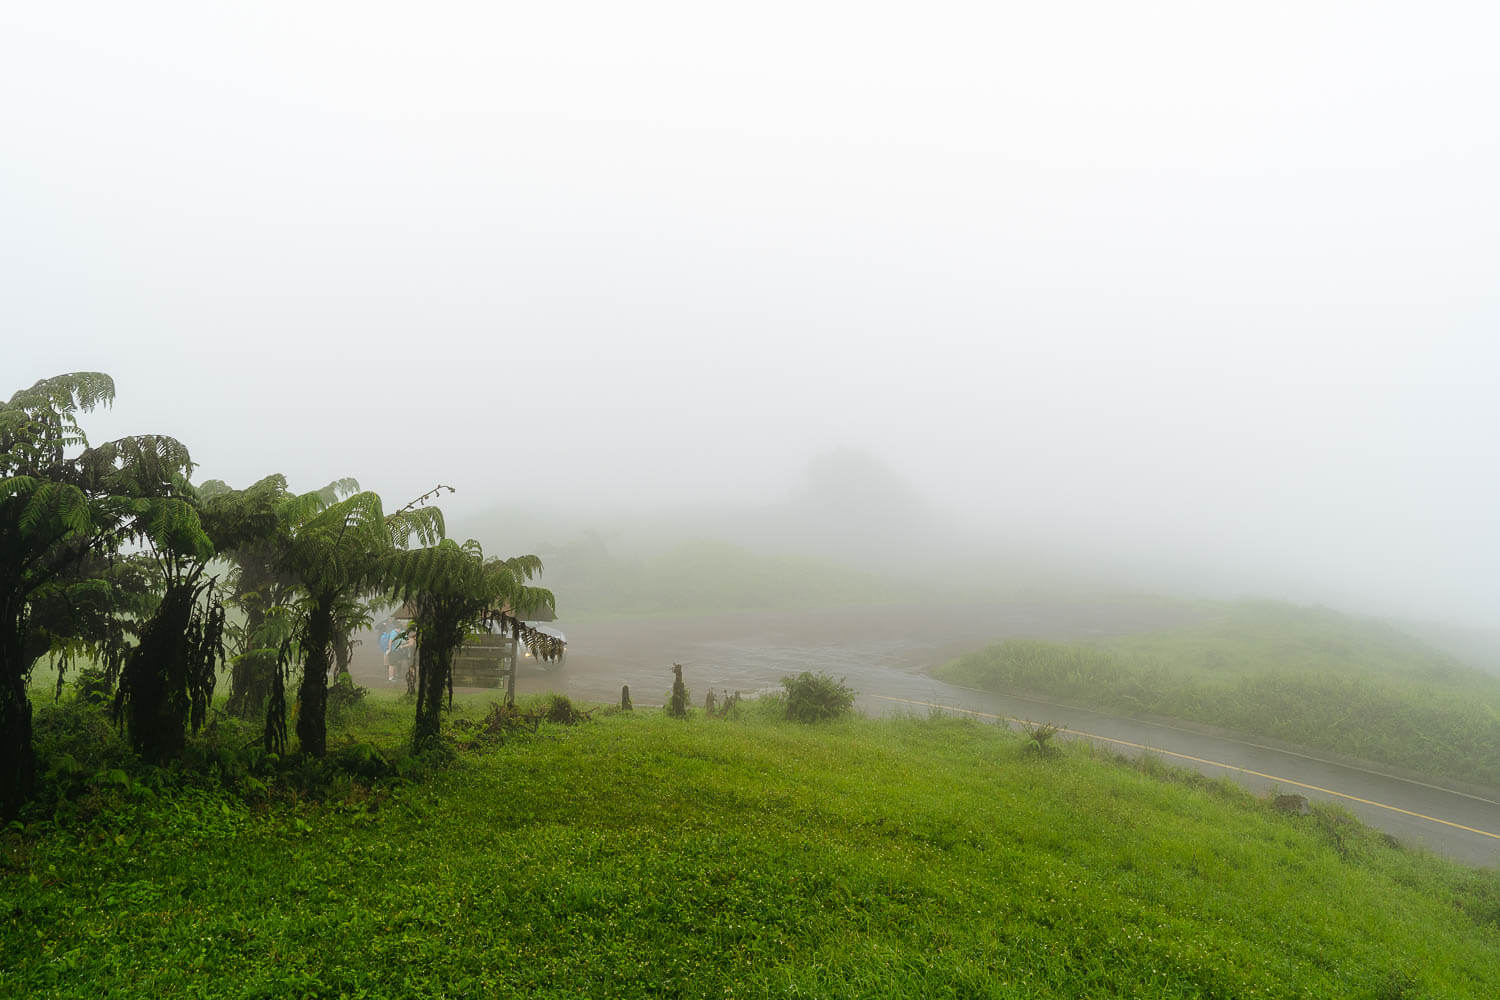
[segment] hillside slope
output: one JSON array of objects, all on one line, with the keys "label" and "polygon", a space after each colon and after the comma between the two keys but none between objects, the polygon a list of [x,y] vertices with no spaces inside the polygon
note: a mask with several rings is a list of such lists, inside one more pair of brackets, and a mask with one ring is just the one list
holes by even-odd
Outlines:
[{"label": "hillside slope", "polygon": [[1349,617],[1327,610],[1264,602],[1244,602],[1219,607],[1203,625],[1095,642],[1058,642],[1015,638],[963,656],[939,668],[934,675],[950,683],[999,692],[1036,694],[1082,706],[1186,720],[1373,761],[1439,779],[1500,789],[1500,677],[1472,668],[1385,623]]},{"label": "hillside slope", "polygon": [[673,720],[643,711],[471,751],[431,783],[324,807],[256,809],[196,792],[144,804],[113,828],[54,834],[12,853],[0,880],[0,996],[501,996],[1492,997],[1500,994],[1500,879],[1393,847],[1334,811],[1284,816],[1227,785],[1153,775],[1072,747],[1058,757],[1028,753],[1016,735],[954,720],[853,722],[813,728],[759,721]]}]

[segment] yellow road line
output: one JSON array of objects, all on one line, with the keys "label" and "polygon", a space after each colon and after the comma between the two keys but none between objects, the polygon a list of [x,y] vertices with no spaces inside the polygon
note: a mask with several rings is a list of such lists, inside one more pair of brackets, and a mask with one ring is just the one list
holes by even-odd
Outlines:
[{"label": "yellow road line", "polygon": [[[1383,809],[1499,840],[1500,834],[1487,831],[1372,800],[1230,764],[1128,741],[1059,726],[1059,731],[1083,737],[1217,767],[1323,793],[1340,798]],[[928,707],[1002,721],[1022,723],[1028,721],[1017,718],[911,699],[875,695],[879,700]]]},{"label": "yellow road line", "polygon": [[[1140,724],[1192,736],[1207,737],[1256,749],[1266,750],[1282,755],[1296,757],[1318,763],[1362,772],[1384,780],[1405,783],[1499,807],[1500,801],[1405,776],[1393,774],[1346,761],[1332,760],[1278,746],[1257,743],[1221,733],[1216,734],[1175,725],[1162,721],[1136,720]],[[1011,700],[1027,701],[1052,709],[1096,714],[1101,710],[1075,706],[1009,693],[1005,696]],[[982,689],[955,685],[949,685],[981,696],[992,693]]]}]

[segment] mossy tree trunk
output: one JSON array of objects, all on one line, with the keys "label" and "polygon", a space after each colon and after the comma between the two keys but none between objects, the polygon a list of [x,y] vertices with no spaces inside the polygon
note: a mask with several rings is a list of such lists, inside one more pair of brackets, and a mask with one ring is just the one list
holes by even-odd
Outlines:
[{"label": "mossy tree trunk", "polygon": [[26,678],[35,659],[27,657],[23,639],[22,610],[19,606],[0,608],[0,700],[0,818],[13,819],[35,788],[35,758],[32,742],[32,711],[26,687]]},{"label": "mossy tree trunk", "polygon": [[417,704],[413,746],[420,750],[434,745],[439,737],[441,712],[445,696],[451,697],[450,681],[453,659],[466,638],[468,621],[474,613],[471,601],[461,598],[430,598],[420,603],[417,621],[419,641],[413,657],[417,667]]},{"label": "mossy tree trunk", "polygon": [[333,627],[333,599],[317,599],[309,612],[303,674],[299,694],[299,705],[296,729],[300,746],[303,752],[320,757],[325,756],[327,747],[326,724],[327,688]]},{"label": "mossy tree trunk", "polygon": [[350,674],[350,663],[352,656],[353,642],[349,635],[345,634],[337,637],[333,643],[334,672],[335,676]]},{"label": "mossy tree trunk", "polygon": [[155,614],[143,630],[140,643],[126,659],[116,703],[116,714],[124,714],[127,732],[134,749],[146,760],[161,763],[179,756],[185,745],[190,703],[188,688],[189,626],[195,605],[196,589],[192,582],[177,582],[168,587]]},{"label": "mossy tree trunk", "polygon": [[[226,707],[228,713],[242,719],[250,720],[262,718],[275,681],[275,672],[278,668],[275,655],[268,652],[248,652],[236,659],[232,669],[230,694]],[[248,636],[254,637],[264,624],[265,618],[264,610],[256,604],[247,609],[244,633]]]},{"label": "mossy tree trunk", "polygon": [[236,660],[231,674],[231,693],[225,710],[236,717],[248,720],[260,719],[263,715],[274,684],[277,667],[275,654],[267,652],[251,652]]},{"label": "mossy tree trunk", "polygon": [[414,654],[414,661],[417,665],[417,703],[413,744],[417,750],[428,748],[437,742],[440,731],[440,719],[447,674],[451,667],[451,654],[444,660],[441,650],[431,647],[426,643],[419,643]]}]

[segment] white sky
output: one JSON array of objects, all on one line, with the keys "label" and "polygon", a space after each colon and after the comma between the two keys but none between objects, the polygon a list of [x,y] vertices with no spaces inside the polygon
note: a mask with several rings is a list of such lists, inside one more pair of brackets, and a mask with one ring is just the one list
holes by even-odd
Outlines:
[{"label": "white sky", "polygon": [[877,454],[958,515],[1139,559],[1199,566],[1251,588],[1500,625],[1500,193],[1500,9],[1482,3],[614,4],[55,3],[0,7],[0,395],[62,370],[99,369],[116,376],[118,405],[87,423],[95,439],[150,430],[183,438],[207,475],[240,484],[283,470],[300,489],[352,474],[396,505],[441,480],[461,489],[452,505],[619,506],[778,496],[812,454],[847,445]]}]

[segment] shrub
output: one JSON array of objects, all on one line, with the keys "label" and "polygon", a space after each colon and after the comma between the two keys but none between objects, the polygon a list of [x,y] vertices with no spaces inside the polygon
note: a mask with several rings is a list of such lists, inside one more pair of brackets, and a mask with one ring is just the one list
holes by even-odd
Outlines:
[{"label": "shrub", "polygon": [[525,732],[534,732],[537,727],[537,719],[541,716],[531,716],[524,714],[514,705],[492,702],[489,711],[482,720],[460,719],[453,724],[453,731],[457,734],[471,734],[471,743],[502,742],[509,736]]},{"label": "shrub", "polygon": [[787,696],[783,690],[761,694],[746,699],[736,708],[736,717],[765,722],[781,722],[787,719]]},{"label": "shrub", "polygon": [[73,683],[77,698],[91,705],[103,705],[112,700],[115,691],[106,671],[97,667],[86,667],[79,672]]},{"label": "shrub", "polygon": [[835,718],[851,711],[856,693],[844,683],[844,677],[836,680],[826,673],[813,673],[805,671],[799,675],[784,677],[781,682],[786,691],[786,716],[789,720],[804,722],[816,722]]},{"label": "shrub", "polygon": [[394,772],[389,760],[371,743],[357,742],[340,749],[335,756],[336,763],[345,772],[368,780],[386,777]]},{"label": "shrub", "polygon": [[553,693],[549,698],[542,712],[542,717],[549,722],[560,724],[570,725],[590,720],[590,713],[576,707],[565,694]]},{"label": "shrub", "polygon": [[710,689],[705,702],[705,712],[708,717],[725,719],[738,718],[741,695],[738,691],[731,692],[727,691],[717,697]]},{"label": "shrub", "polygon": [[361,703],[368,692],[368,688],[356,686],[348,673],[339,673],[329,687],[327,693],[327,715],[332,719],[340,719],[347,715],[350,710]]},{"label": "shrub", "polygon": [[1058,753],[1058,748],[1051,745],[1050,741],[1060,730],[1059,726],[1051,722],[1033,723],[1028,720],[1022,724],[1027,737],[1026,749],[1040,755],[1046,755]]}]

